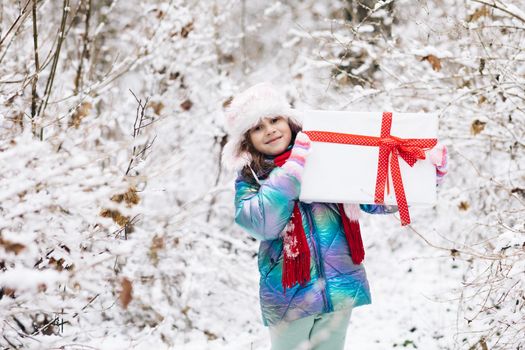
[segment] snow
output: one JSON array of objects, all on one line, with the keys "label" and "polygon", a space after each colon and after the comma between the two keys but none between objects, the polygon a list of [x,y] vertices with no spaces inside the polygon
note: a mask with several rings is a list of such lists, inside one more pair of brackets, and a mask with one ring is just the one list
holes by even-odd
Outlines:
[{"label": "snow", "polygon": [[[403,348],[434,349],[479,349],[486,345],[490,350],[523,348],[524,252],[524,147],[525,121],[523,21],[490,7],[488,15],[466,22],[482,4],[447,0],[438,2],[376,1],[367,20],[346,17],[347,1],[256,2],[220,0],[213,3],[153,0],[147,3],[114,1],[108,6],[92,2],[88,57],[80,59],[84,30],[85,9],[76,12],[80,2],[71,0],[68,24],[48,105],[31,123],[32,81],[34,62],[32,15],[22,17],[14,31],[7,32],[20,13],[19,2],[0,3],[0,125],[0,289],[0,346],[32,349],[90,347],[101,349],[269,349],[269,330],[262,325],[258,297],[257,243],[233,223],[234,176],[218,164],[225,136],[222,106],[233,94],[264,79],[281,85],[296,109],[375,110],[382,108],[411,112],[436,112],[440,119],[440,138],[450,151],[450,174],[438,191],[439,200],[435,208],[411,208],[412,226],[400,228],[398,216],[361,215],[361,221],[366,253],[365,263],[374,303],[353,310],[347,337],[347,348],[380,349]],[[48,1],[38,7],[39,51],[42,69],[37,76],[37,104],[45,96],[63,3]],[[153,123],[132,138],[138,105],[130,90],[143,102],[150,98],[144,114]],[[525,18],[522,1],[512,0],[496,3],[519,17]],[[132,284],[131,300],[125,309],[121,302],[124,276]],[[83,102],[92,104],[76,126],[73,118]],[[83,65],[79,94],[73,92],[79,65]],[[432,55],[441,62],[439,71],[423,58]],[[482,130],[472,130],[476,120],[484,122]],[[152,146],[142,154],[137,152],[154,139]],[[125,174],[132,157],[133,169]]]},{"label": "snow", "polygon": [[358,30],[359,33],[370,33],[374,32],[375,29],[373,25],[363,25],[359,27]]},{"label": "snow", "polygon": [[0,274],[0,285],[8,288],[15,289],[17,293],[29,290],[33,290],[35,291],[39,289],[41,285],[50,286],[58,282],[64,282],[67,278],[57,271],[45,270],[40,271],[32,269],[22,268],[14,268]]},{"label": "snow", "polygon": [[452,292],[461,276],[461,263],[455,262],[450,255],[444,254],[429,247],[416,237],[405,230],[399,229],[389,234],[374,237],[372,232],[378,232],[383,227],[391,227],[397,224],[390,218],[366,217],[371,225],[363,227],[363,232],[370,232],[364,238],[366,254],[365,262],[372,295],[372,304],[355,309],[352,315],[347,344],[349,348],[365,347],[369,349],[380,349],[400,347],[406,342],[410,342],[409,347],[428,349],[453,349],[452,340],[456,331],[456,315],[457,302]]},{"label": "snow", "polygon": [[504,6],[502,7],[505,8],[511,13],[521,18],[521,19],[525,19],[525,11],[522,10],[517,6],[511,3],[510,3],[502,5]]},{"label": "snow", "polygon": [[269,17],[270,16],[277,16],[282,14],[284,10],[283,7],[283,5],[279,0],[264,10],[264,15]]}]

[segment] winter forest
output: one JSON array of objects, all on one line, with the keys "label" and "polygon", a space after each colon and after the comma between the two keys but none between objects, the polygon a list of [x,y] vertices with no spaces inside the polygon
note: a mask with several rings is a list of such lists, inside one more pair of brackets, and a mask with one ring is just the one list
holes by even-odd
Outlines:
[{"label": "winter forest", "polygon": [[468,350],[525,349],[525,4],[520,0],[305,0],[299,1],[193,0],[0,0],[0,348],[17,349],[269,349],[268,329],[262,325],[258,299],[257,242],[233,222],[234,174],[221,166],[221,152],[227,140],[223,112],[232,96],[257,82],[271,81],[284,89],[291,105],[296,109],[383,110],[438,113],[440,139],[449,149],[449,174],[438,190],[437,206],[411,209],[412,224],[401,228],[398,216],[362,216],[361,223],[373,303],[354,310],[345,342],[348,349],[463,349]]}]

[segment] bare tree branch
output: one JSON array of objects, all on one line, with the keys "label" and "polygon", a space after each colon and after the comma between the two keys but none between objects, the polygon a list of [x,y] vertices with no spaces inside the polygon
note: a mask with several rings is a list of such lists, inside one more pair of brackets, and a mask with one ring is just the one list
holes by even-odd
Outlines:
[{"label": "bare tree branch", "polygon": [[478,3],[486,5],[492,7],[512,16],[513,17],[519,19],[520,21],[525,23],[525,17],[522,17],[522,15],[514,12],[499,1],[495,0],[490,1],[486,0],[470,0]]}]

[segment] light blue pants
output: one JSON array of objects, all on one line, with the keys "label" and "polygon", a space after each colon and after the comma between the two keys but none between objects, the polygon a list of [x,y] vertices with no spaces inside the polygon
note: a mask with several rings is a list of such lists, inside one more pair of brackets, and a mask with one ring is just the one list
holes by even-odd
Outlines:
[{"label": "light blue pants", "polygon": [[346,309],[344,310],[305,317],[291,322],[282,322],[278,325],[269,327],[272,346],[270,350],[343,350],[344,348],[347,329],[351,315],[352,309]]}]

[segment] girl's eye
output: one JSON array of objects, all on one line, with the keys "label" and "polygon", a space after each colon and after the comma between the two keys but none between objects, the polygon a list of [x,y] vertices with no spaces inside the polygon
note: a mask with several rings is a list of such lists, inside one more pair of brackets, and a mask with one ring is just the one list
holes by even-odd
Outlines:
[{"label": "girl's eye", "polygon": [[254,128],[254,129],[252,130],[257,131],[261,130],[262,127],[260,125],[255,127]]},{"label": "girl's eye", "polygon": [[271,121],[273,122],[271,123],[275,123],[278,122],[279,118],[277,117],[275,119],[274,117]]}]

